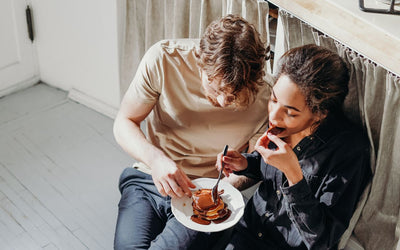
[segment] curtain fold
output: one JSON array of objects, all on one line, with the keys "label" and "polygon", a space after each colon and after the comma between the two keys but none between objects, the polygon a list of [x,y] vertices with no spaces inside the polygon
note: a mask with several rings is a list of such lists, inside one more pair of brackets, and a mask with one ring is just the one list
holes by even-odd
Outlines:
[{"label": "curtain fold", "polygon": [[283,43],[285,51],[291,48],[306,44],[313,43],[326,47],[340,54],[349,65],[351,72],[349,87],[349,94],[345,102],[345,111],[349,118],[365,128],[368,134],[372,148],[371,161],[374,175],[372,181],[365,191],[360,200],[356,211],[353,216],[348,229],[342,238],[338,248],[343,249],[352,233],[366,250],[394,249],[400,245],[399,239],[400,235],[400,156],[399,152],[400,140],[400,77],[395,75],[360,55],[344,45],[327,36],[300,20],[281,10],[279,16],[284,32]]},{"label": "curtain fold", "polygon": [[236,14],[242,16],[255,26],[265,42],[269,44],[268,19],[268,2],[261,0],[127,0],[126,7],[126,21],[121,64],[121,96],[123,96],[129,85],[146,50],[155,43],[163,39],[186,38],[199,38],[203,33],[207,26],[213,21],[227,14]]}]

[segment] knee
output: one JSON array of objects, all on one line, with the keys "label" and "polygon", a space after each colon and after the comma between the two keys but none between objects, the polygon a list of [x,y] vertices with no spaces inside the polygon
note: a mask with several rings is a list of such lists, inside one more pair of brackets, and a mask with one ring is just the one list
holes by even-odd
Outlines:
[{"label": "knee", "polygon": [[124,250],[133,249],[132,246],[132,242],[130,242],[126,237],[119,235],[121,234],[116,234],[114,240],[114,250]]},{"label": "knee", "polygon": [[138,240],[137,236],[133,230],[133,223],[121,223],[121,221],[126,221],[121,219],[121,217],[119,217],[117,221],[117,224],[114,237],[114,250],[123,250],[144,249],[148,249],[149,245],[145,245],[145,244],[147,242]]},{"label": "knee", "polygon": [[132,241],[132,238],[128,238],[119,236],[116,236],[114,240],[114,250],[131,250],[148,249],[149,247],[149,245],[143,244],[142,245],[138,244],[137,243]]}]

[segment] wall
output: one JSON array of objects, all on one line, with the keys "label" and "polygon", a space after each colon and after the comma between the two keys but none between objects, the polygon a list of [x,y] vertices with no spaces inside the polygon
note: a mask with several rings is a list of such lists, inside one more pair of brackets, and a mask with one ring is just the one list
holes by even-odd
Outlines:
[{"label": "wall", "polygon": [[50,85],[70,92],[70,97],[84,104],[109,116],[113,117],[120,103],[119,54],[120,20],[117,14],[121,11],[121,1],[97,0],[72,0],[66,1],[44,0],[31,0],[33,11],[38,59],[41,81]]}]

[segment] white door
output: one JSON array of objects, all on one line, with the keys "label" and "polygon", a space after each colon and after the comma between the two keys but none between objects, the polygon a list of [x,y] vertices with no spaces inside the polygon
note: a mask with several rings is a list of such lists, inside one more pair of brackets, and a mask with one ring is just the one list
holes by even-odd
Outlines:
[{"label": "white door", "polygon": [[36,52],[34,46],[28,35],[28,30],[26,14],[27,0],[0,0],[0,97],[22,87],[31,85],[39,81]]}]

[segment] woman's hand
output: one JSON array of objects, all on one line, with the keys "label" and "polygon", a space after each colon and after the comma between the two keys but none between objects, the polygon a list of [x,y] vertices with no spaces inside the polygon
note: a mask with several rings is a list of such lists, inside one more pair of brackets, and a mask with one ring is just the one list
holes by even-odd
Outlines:
[{"label": "woman's hand", "polygon": [[[263,136],[258,139],[254,149],[259,152],[263,158],[265,162],[275,167],[284,173],[289,182],[290,186],[295,184],[300,181],[303,177],[302,171],[296,155],[293,151],[291,147],[277,136],[273,135],[269,133],[265,133]],[[269,140],[277,145],[277,149],[275,150],[268,149],[264,142]]]},{"label": "woman's hand", "polygon": [[173,198],[182,197],[186,195],[191,198],[191,192],[189,188],[194,188],[196,187],[189,178],[180,167],[176,165],[174,161],[173,161],[167,157],[162,157],[162,159],[158,159],[152,162],[151,168],[153,181],[158,190],[161,195],[166,196],[168,195]]},{"label": "woman's hand", "polygon": [[228,150],[227,154],[223,157],[223,153],[219,153],[217,157],[216,167],[219,172],[222,167],[222,160],[225,164],[223,172],[226,177],[229,177],[230,173],[234,171],[239,171],[243,170],[247,168],[247,162],[246,158],[237,151],[235,150]]}]

